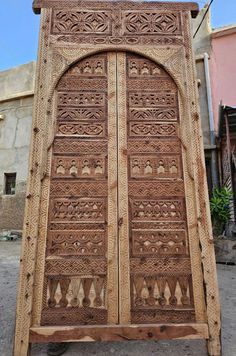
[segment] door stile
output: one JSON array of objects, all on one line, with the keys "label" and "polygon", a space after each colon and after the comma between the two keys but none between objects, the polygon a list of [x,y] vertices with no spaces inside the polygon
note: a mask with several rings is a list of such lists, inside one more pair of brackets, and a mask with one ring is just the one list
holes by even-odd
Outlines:
[{"label": "door stile", "polygon": [[118,123],[117,127],[118,131],[118,188],[118,211],[119,245],[119,324],[129,324],[131,319],[130,312],[130,289],[129,244],[129,226],[128,203],[128,177],[127,166],[128,168],[127,159],[127,113],[126,90],[126,54],[123,52],[117,52],[117,111]]},{"label": "door stile", "polygon": [[117,159],[117,114],[116,74],[117,68],[116,53],[111,51],[108,55],[108,242],[107,251],[108,255],[107,257],[108,261],[107,290],[108,324],[118,324],[118,244],[118,223],[117,218],[118,214],[117,187],[117,168],[118,164]]}]

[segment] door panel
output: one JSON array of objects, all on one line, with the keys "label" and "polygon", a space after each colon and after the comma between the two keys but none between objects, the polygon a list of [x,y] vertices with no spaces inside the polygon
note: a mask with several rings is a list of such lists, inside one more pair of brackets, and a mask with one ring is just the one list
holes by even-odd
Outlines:
[{"label": "door panel", "polygon": [[57,87],[57,107],[56,134],[53,147],[45,276],[41,325],[136,324],[167,322],[191,322],[195,320],[185,198],[181,143],[179,137],[180,124],[177,87],[169,75],[153,62],[140,56],[123,52],[112,52],[94,55],[81,61],[73,66],[64,74]]},{"label": "door panel", "polygon": [[117,203],[116,102],[116,53],[102,53],[81,61],[69,69],[59,82],[57,89],[57,105],[56,134],[53,147],[52,169],[51,174],[49,215],[42,317],[41,325],[79,325],[116,323],[118,319],[117,247]]},{"label": "door panel", "polygon": [[[127,90],[126,94],[127,112],[127,157],[129,220],[130,224],[129,235],[131,310],[131,323],[188,322],[195,320],[192,286],[191,270],[188,241],[181,145],[180,146],[179,131],[178,90],[175,84],[168,74],[154,63],[144,58],[131,54],[127,54],[126,63],[126,80]],[[123,255],[124,244],[121,248],[120,255]],[[119,202],[121,191],[123,186],[119,188]],[[120,115],[117,120],[124,120]]]}]

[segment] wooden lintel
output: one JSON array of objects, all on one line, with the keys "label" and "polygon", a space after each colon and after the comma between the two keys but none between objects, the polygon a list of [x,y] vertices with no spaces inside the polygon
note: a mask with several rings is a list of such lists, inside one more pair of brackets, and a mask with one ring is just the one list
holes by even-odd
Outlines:
[{"label": "wooden lintel", "polygon": [[64,342],[82,342],[105,341],[118,341],[141,340],[154,340],[177,339],[208,339],[209,336],[207,324],[160,324],[156,325],[128,325],[120,326],[116,325],[92,326],[73,326],[51,327],[47,326],[43,327],[30,327],[30,343]]},{"label": "wooden lintel", "polygon": [[[183,2],[173,3],[162,1],[164,2],[151,1],[149,2],[139,2],[139,8],[147,9],[155,7],[155,8],[164,9],[167,7],[171,9],[183,11],[190,11],[193,18],[197,16],[199,12],[199,5],[195,2]],[[83,0],[77,1],[79,0],[65,0],[64,7],[61,0],[33,0],[33,10],[35,14],[40,14],[42,8],[55,8],[72,7],[70,8],[77,7],[82,7],[86,4],[88,7],[89,1]],[[113,7],[119,6],[123,3],[131,8],[136,6],[135,2],[129,1],[124,1],[120,0],[122,1],[117,1],[113,3]],[[90,5],[92,7],[99,2],[103,3],[106,7],[106,1],[100,1],[102,0],[97,1],[90,1]]]}]

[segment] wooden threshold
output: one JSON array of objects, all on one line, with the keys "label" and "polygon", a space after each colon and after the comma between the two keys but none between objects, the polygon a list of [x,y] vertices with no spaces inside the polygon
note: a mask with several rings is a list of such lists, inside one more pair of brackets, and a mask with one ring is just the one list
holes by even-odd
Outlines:
[{"label": "wooden threshold", "polygon": [[30,343],[64,342],[83,342],[106,341],[118,341],[141,340],[189,339],[208,339],[209,337],[207,324],[200,323],[202,324],[160,324],[152,325],[148,324],[134,325],[120,325],[92,326],[50,326],[30,327]]}]

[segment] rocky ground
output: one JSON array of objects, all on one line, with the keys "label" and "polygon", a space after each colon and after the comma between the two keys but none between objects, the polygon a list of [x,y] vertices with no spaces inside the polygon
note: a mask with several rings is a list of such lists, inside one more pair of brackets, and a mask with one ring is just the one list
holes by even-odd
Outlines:
[{"label": "rocky ground", "polygon": [[[149,356],[153,355],[158,356],[207,356],[205,342],[201,341],[164,341],[160,342],[125,342],[89,343],[71,344],[66,356],[92,355],[101,356],[106,356],[110,355],[119,356]],[[9,242],[0,242],[0,356],[11,356],[12,354],[15,314],[16,290],[18,275],[19,256],[20,244],[19,240]],[[222,330],[223,356],[236,356],[236,266],[218,265],[218,275],[220,288],[222,309]],[[31,352],[31,356],[46,356],[45,345],[34,345]]]}]

